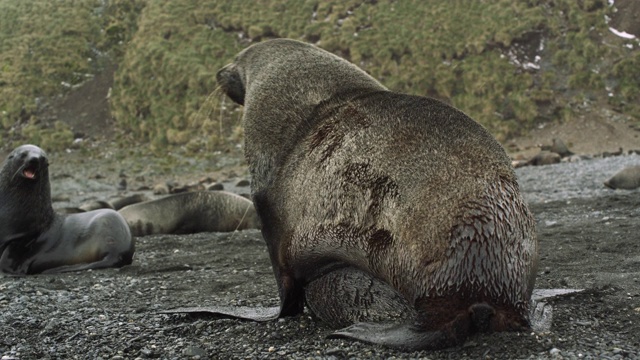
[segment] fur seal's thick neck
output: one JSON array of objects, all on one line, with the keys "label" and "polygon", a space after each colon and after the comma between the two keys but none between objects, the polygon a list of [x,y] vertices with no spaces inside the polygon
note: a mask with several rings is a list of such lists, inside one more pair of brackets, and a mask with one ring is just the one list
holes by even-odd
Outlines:
[{"label": "fur seal's thick neck", "polygon": [[[241,52],[233,63],[220,70],[217,77],[219,83],[234,101],[244,105],[244,117],[264,119],[259,123],[245,123],[245,135],[253,140],[245,144],[245,153],[255,179],[271,179],[270,172],[281,164],[289,144],[298,142],[297,132],[301,125],[308,121],[318,105],[335,97],[336,93],[348,93],[353,92],[359,94],[387,90],[384,86],[361,69],[337,56],[301,42],[289,40],[274,40],[252,46]],[[265,184],[254,184],[254,190],[259,189]],[[261,106],[266,103],[271,105],[268,107]]]}]

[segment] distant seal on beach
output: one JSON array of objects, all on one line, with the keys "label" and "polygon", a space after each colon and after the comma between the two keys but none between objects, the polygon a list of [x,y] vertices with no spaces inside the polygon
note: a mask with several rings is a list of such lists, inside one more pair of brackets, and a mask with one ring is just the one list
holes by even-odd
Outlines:
[{"label": "distant seal on beach", "polygon": [[35,145],[23,145],[11,152],[0,170],[0,270],[7,273],[22,274],[52,273],[123,266],[131,263],[134,252],[134,244],[128,227],[122,216],[113,210],[104,209],[69,215],[56,214],[52,208],[48,170],[48,159],[46,153]]},{"label": "distant seal on beach", "polygon": [[547,150],[543,150],[537,154],[527,162],[527,165],[531,165],[535,166],[546,165],[556,164],[561,162],[561,156],[558,154]]},{"label": "distant seal on beach", "polygon": [[[312,45],[285,38],[252,45],[216,74],[218,83],[231,99],[244,106],[245,155],[252,175],[251,188],[278,286],[281,306],[274,308],[218,307],[175,309],[167,312],[210,312],[225,316],[262,320],[301,314],[305,300],[316,316],[332,324],[354,324],[331,335],[409,350],[430,349],[459,345],[473,332],[529,329],[529,303],[535,280],[537,261],[537,243],[534,220],[520,193],[516,175],[504,150],[488,131],[457,109],[434,99],[391,92],[355,65]],[[396,318],[395,323],[377,322]]]},{"label": "distant seal on beach", "polygon": [[260,221],[251,201],[241,196],[225,191],[198,191],[171,195],[158,199],[134,204],[125,207],[118,211],[126,220],[134,236],[142,236],[154,234],[180,234],[202,232],[226,232],[254,228],[260,228]]},{"label": "distant seal on beach", "polygon": [[65,211],[74,213],[90,211],[100,209],[108,209],[119,210],[126,206],[137,203],[150,200],[146,195],[142,194],[134,194],[129,196],[119,197],[112,200],[96,200],[90,201],[81,205],[77,208],[70,208],[66,208]]},{"label": "distant seal on beach", "polygon": [[574,153],[570,151],[566,145],[562,140],[557,138],[553,138],[552,140],[552,144],[550,145],[541,145],[540,147],[542,151],[549,151],[557,154],[562,158],[568,157],[574,155]]},{"label": "distant seal on beach", "polygon": [[612,189],[619,189],[632,190],[640,187],[640,165],[635,166],[630,166],[625,168],[614,175],[609,179],[604,182],[605,186]]}]

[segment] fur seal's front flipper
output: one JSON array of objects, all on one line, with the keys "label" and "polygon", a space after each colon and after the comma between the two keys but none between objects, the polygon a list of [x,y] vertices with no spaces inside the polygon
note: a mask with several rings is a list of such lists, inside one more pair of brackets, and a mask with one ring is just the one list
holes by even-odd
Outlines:
[{"label": "fur seal's front flipper", "polygon": [[281,310],[281,306],[273,307],[257,307],[235,306],[211,306],[209,307],[186,307],[167,310],[158,312],[162,314],[169,314],[186,313],[196,315],[202,315],[204,314],[216,316],[223,318],[234,318],[261,322],[274,320],[280,317]]},{"label": "fur seal's front flipper", "polygon": [[424,331],[410,324],[378,323],[363,323],[358,323],[337,331],[327,336],[329,338],[343,338],[361,341],[367,343],[376,344],[408,351],[414,351],[434,349],[439,349],[450,346],[454,346],[459,343],[455,338],[443,331]]}]

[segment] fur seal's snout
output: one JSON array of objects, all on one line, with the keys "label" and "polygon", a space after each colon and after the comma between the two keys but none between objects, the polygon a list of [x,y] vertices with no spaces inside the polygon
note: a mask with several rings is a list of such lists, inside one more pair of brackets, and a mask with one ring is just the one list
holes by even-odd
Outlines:
[{"label": "fur seal's snout", "polygon": [[245,89],[239,74],[235,69],[235,64],[228,64],[228,65],[219,70],[216,74],[216,79],[218,83],[222,88],[225,93],[235,102],[241,105],[244,105]]},{"label": "fur seal's snout", "polygon": [[36,179],[39,175],[38,174],[41,170],[48,167],[48,162],[47,157],[43,150],[36,148],[26,148],[25,151],[21,155],[24,164],[21,170],[21,176],[28,179],[32,180]]},{"label": "fur seal's snout", "polygon": [[495,309],[486,303],[479,303],[471,306],[469,310],[470,315],[472,323],[477,330],[481,332],[488,332],[492,330],[491,323],[492,319],[496,314]]}]

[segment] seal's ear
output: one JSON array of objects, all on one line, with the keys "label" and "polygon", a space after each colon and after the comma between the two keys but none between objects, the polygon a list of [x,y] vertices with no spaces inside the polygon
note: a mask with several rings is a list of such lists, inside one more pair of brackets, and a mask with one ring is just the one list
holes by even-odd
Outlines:
[{"label": "seal's ear", "polygon": [[219,70],[216,76],[216,79],[218,83],[229,97],[235,102],[241,105],[244,105],[245,92],[245,88],[241,78],[238,72],[233,64],[231,64],[226,66]]}]

